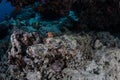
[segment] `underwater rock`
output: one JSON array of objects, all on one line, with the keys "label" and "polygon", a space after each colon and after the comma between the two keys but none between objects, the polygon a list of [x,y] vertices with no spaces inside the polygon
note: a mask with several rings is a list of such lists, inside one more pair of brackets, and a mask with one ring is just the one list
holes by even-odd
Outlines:
[{"label": "underwater rock", "polygon": [[28,72],[27,75],[27,79],[30,80],[41,80],[41,73],[39,72]]},{"label": "underwater rock", "polygon": [[95,43],[95,48],[97,49],[102,47],[104,45],[98,40],[96,40]]},{"label": "underwater rock", "polygon": [[[67,60],[68,60],[73,57],[76,53],[77,44],[76,40],[73,39],[75,38],[65,36],[58,38],[46,38],[43,43],[39,41],[39,42],[35,44],[34,41],[34,37],[33,40],[30,40],[29,35],[32,39],[31,32],[30,34],[22,31],[19,32],[15,31],[11,36],[11,42],[12,46],[10,51],[9,52],[9,60],[10,64],[12,64],[17,65],[18,69],[28,71],[32,71],[30,70],[36,71],[34,70],[39,69],[41,73],[42,76],[41,80],[42,80],[42,78],[47,78],[47,75],[49,75],[49,73],[43,74],[44,70],[51,70],[49,71],[55,75],[54,73],[60,73],[62,69],[66,66]],[[31,47],[30,45],[29,43],[31,43]],[[70,44],[68,43],[73,42]],[[29,57],[26,56],[28,55]],[[37,40],[36,38],[35,40]],[[58,76],[57,74],[56,76]],[[33,42],[30,42],[31,41]],[[16,61],[13,61],[14,60]],[[52,72],[51,71],[52,69]]]},{"label": "underwater rock", "polygon": [[[111,36],[109,40],[113,41],[114,37],[108,33],[103,32],[95,34],[92,32],[88,34],[86,33],[73,34],[69,35],[64,35],[57,37],[40,38],[38,34],[33,33],[29,33],[19,30],[16,31],[15,30],[11,36],[11,47],[8,53],[9,64],[14,66],[9,68],[13,72],[10,72],[11,76],[16,79],[27,79],[42,80],[46,79],[51,80],[71,80],[84,79],[82,80],[91,79],[95,80],[98,78],[99,80],[104,79],[107,77],[108,80],[111,79],[119,79],[119,76],[117,76],[119,73],[119,54],[120,50],[119,50],[117,45],[112,47],[112,43],[108,41],[104,41],[108,35]],[[116,41],[115,41],[118,45],[120,43]],[[102,34],[102,37],[99,37],[100,34]],[[111,75],[110,76],[110,77],[107,76]],[[97,37],[98,39],[95,38]],[[110,45],[105,45],[108,44]]]},{"label": "underwater rock", "polygon": [[28,46],[33,44],[37,44],[37,43],[41,42],[41,38],[38,34],[34,32],[32,33],[28,33],[18,29],[19,30],[15,30],[11,36],[11,43],[12,47],[10,53],[9,53],[12,57],[16,57],[17,55],[19,58],[19,54],[22,53],[22,49],[23,47]]}]

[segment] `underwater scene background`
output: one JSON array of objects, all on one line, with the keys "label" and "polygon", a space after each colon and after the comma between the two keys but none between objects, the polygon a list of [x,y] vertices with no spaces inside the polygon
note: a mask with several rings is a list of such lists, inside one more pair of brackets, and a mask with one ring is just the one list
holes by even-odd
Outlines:
[{"label": "underwater scene background", "polygon": [[9,14],[13,11],[14,7],[9,3],[6,3],[6,0],[1,0],[0,7],[0,22],[3,21],[4,17],[8,15],[11,15]]},{"label": "underwater scene background", "polygon": [[120,0],[0,0],[0,80],[120,80],[120,27],[119,29],[120,23]]}]

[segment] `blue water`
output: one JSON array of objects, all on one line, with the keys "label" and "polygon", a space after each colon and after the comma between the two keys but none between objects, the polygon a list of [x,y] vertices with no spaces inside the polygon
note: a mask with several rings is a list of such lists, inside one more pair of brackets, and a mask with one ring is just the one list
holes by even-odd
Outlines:
[{"label": "blue water", "polygon": [[2,0],[2,2],[0,4],[0,22],[4,20],[5,15],[11,15],[9,14],[13,11],[14,7],[12,6],[11,5],[8,1],[7,3],[6,0]]}]

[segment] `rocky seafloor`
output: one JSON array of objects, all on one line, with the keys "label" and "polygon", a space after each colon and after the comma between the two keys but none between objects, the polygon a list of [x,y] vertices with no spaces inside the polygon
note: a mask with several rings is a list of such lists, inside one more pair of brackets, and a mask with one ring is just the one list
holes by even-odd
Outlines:
[{"label": "rocky seafloor", "polygon": [[16,29],[12,34],[10,39],[11,43],[8,51],[8,55],[3,54],[2,59],[0,65],[0,76],[1,80],[119,80],[120,78],[120,48],[119,50],[120,44],[120,40],[116,37],[107,32],[103,32],[93,33],[95,32],[86,33],[82,32],[78,34],[66,34],[59,36],[58,36],[51,38],[43,38],[35,32],[31,33],[26,32],[22,30]]},{"label": "rocky seafloor", "polygon": [[[33,11],[30,7],[24,8],[17,15],[13,14],[11,14],[15,16],[9,17],[11,16],[6,16],[4,21],[0,23],[0,80],[120,80],[120,33],[118,32],[110,32],[112,30],[111,26],[114,26],[118,24],[116,24],[119,20],[117,16],[113,16],[116,15],[116,11],[113,10],[114,14],[115,15],[111,16],[108,22],[104,21],[104,16],[104,14],[100,16],[103,16],[102,18],[97,16],[97,15],[102,14],[101,10],[102,11],[104,12],[104,8],[101,8],[97,13],[96,9],[94,7],[97,3],[94,3],[94,6],[92,6],[92,4],[90,9],[85,5],[82,7],[81,12],[80,14],[76,14],[81,18],[79,18],[75,15],[74,11],[69,11],[69,15],[66,17],[62,17],[58,19],[54,20],[46,20],[42,18],[40,14]],[[89,27],[91,28],[93,24],[93,28],[94,27],[98,26],[98,28],[108,28],[107,30],[98,30],[96,29],[90,30]],[[77,13],[79,13],[79,9],[75,7],[79,6],[77,4],[73,9]],[[84,2],[82,5],[86,4],[87,0],[83,1],[85,0],[80,0]],[[108,23],[113,21],[114,20],[116,20],[116,23]],[[91,11],[89,15],[89,10],[92,10],[93,10],[93,12]],[[101,25],[101,21],[105,22]],[[108,10],[109,11],[112,15],[112,11]],[[96,16],[94,17],[94,13],[96,13]],[[52,33],[48,35],[49,31],[50,32]],[[112,20],[110,19],[114,17],[114,19]],[[109,31],[109,27],[107,26],[110,26],[110,31]],[[108,19],[108,16],[105,18]],[[99,8],[100,4],[97,8]],[[117,26],[115,29],[118,28]],[[105,0],[103,0],[104,3]],[[102,27],[105,26],[107,27]]]}]

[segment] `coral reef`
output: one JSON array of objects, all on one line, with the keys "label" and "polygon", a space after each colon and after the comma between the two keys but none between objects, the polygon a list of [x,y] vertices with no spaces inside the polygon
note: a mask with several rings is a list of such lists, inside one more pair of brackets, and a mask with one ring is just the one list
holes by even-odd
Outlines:
[{"label": "coral reef", "polygon": [[[120,34],[115,31],[119,31],[119,10],[117,5],[118,1],[116,0],[58,0],[6,0],[9,2],[14,6],[15,6],[15,10],[11,14],[11,16],[6,16],[5,21],[0,23],[0,76],[0,80],[119,80],[120,78]],[[111,33],[111,31],[114,32],[116,33]]]},{"label": "coral reef", "polygon": [[[45,79],[52,80],[87,80],[85,79],[92,80],[96,80],[96,79],[100,80],[104,79],[105,80],[115,79],[119,79],[119,66],[120,54],[119,56],[120,49],[118,49],[119,45],[119,39],[115,38],[111,34],[103,32],[100,32],[96,35],[92,32],[88,34],[84,33],[68,35],[65,35],[57,37],[52,37],[44,38],[44,39],[38,35],[34,33],[29,33],[19,30],[15,30],[11,36],[11,47],[8,53],[9,61],[10,66],[9,69],[11,76],[15,79],[24,80],[22,79],[33,80],[47,80]],[[109,41],[105,41],[107,37],[107,36],[111,36],[109,39]]]}]

